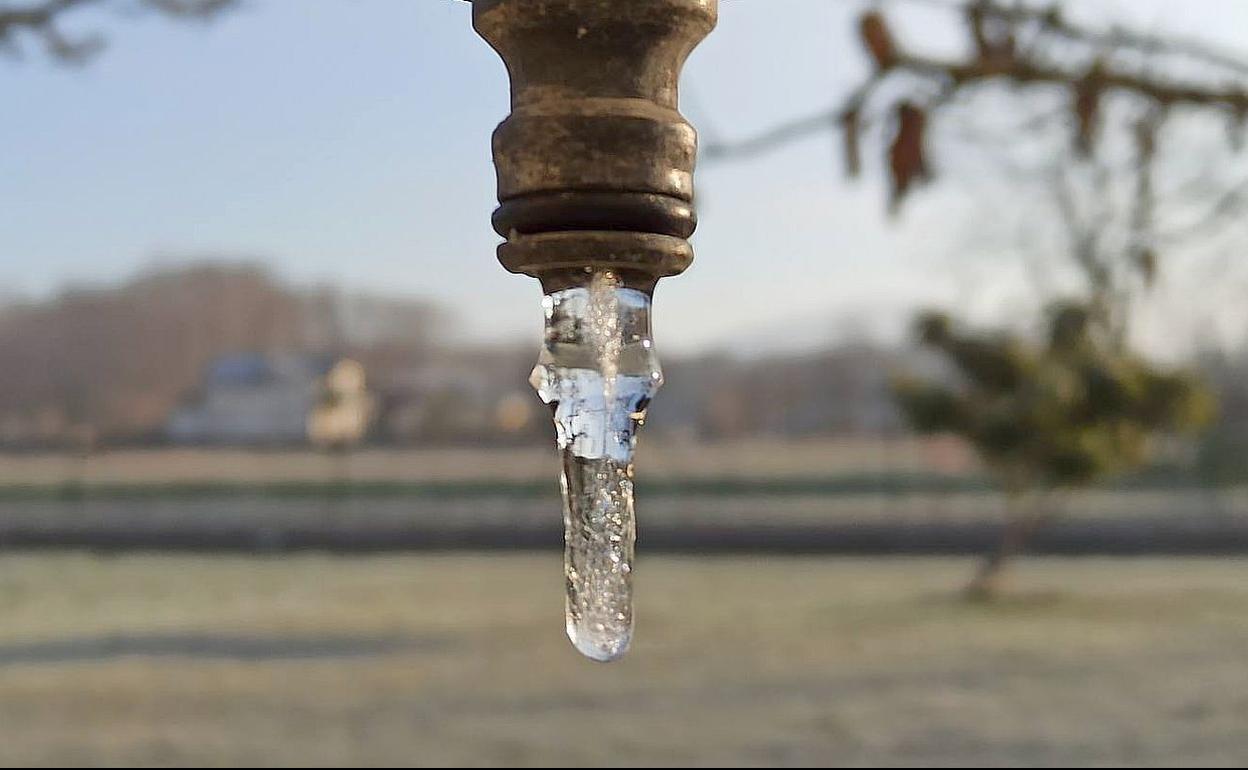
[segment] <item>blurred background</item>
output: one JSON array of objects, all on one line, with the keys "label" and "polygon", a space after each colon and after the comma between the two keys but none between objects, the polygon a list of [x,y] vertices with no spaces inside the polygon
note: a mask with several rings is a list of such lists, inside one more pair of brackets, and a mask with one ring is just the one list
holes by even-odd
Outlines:
[{"label": "blurred background", "polygon": [[540,288],[499,268],[488,218],[496,203],[489,134],[508,110],[507,78],[497,57],[471,30],[469,5],[443,0],[10,0],[0,9],[0,575],[0,764],[810,765],[1242,764],[1248,753],[1248,271],[1248,5],[1236,0],[724,2],[719,29],[694,53],[683,80],[682,109],[702,134],[696,265],[656,293],[655,338],[666,376],[638,448],[638,637],[629,658],[607,667],[582,661],[563,638],[558,481],[549,415],[527,384],[541,335]]}]

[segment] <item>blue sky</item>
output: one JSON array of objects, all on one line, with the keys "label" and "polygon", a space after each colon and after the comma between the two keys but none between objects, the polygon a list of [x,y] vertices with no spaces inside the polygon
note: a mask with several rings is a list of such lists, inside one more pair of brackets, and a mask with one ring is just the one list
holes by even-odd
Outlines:
[{"label": "blue sky", "polygon": [[[40,296],[68,283],[115,281],[146,267],[208,255],[259,259],[293,282],[331,281],[360,289],[426,296],[455,306],[465,334],[475,339],[535,338],[540,320],[536,282],[507,274],[496,264],[489,216],[495,204],[488,136],[508,107],[502,63],[470,29],[468,4],[439,0],[252,0],[214,24],[175,24],[148,15],[137,19],[90,12],[74,15],[69,29],[107,32],[109,49],[83,69],[55,66],[31,47],[23,61],[0,61],[0,293]],[[895,226],[884,218],[879,176],[849,185],[839,178],[833,138],[819,136],[749,162],[704,167],[698,176],[702,219],[695,268],[661,286],[655,310],[658,344],[679,350],[732,344],[733,339],[780,342],[827,335],[837,319],[855,317],[887,329],[921,303],[1009,305],[1009,292],[982,292],[989,268],[957,259],[958,223],[975,218],[967,201],[950,192],[932,193]],[[835,0],[730,0],[722,5],[720,29],[695,54],[686,72],[684,110],[704,131],[733,137],[817,109],[843,94],[865,66],[851,33],[858,2]],[[1180,4],[1157,1],[1095,5],[1155,28],[1161,26],[1248,47],[1248,3],[1224,0]],[[928,14],[899,30],[938,47],[955,39]]]}]

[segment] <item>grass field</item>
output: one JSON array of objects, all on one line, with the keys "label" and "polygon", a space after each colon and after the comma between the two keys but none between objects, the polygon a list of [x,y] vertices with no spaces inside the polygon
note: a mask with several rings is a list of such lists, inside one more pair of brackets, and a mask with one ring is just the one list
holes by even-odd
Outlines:
[{"label": "grass field", "polygon": [[578,659],[561,634],[559,565],[553,556],[298,557],[278,559],[8,555],[0,563],[0,764],[619,765],[644,764],[854,765],[1062,764],[1241,765],[1248,760],[1248,562],[1224,560],[1031,560],[1015,575],[1018,595],[993,607],[965,605],[952,596],[971,565],[963,560],[643,559],[638,575],[639,625],[636,647],[625,661],[606,667]]}]

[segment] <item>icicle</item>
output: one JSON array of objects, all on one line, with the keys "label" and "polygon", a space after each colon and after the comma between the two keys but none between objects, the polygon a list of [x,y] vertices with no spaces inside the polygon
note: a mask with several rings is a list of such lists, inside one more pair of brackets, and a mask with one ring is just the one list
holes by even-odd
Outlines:
[{"label": "icicle", "polygon": [[648,404],[663,381],[650,336],[650,296],[644,292],[624,287],[616,273],[605,271],[594,274],[586,286],[557,291],[544,298],[546,325],[544,346],[530,381],[543,400],[552,407],[562,465],[562,486],[565,529],[566,619],[568,637],[582,654],[597,661],[612,661],[628,650],[633,631],[632,574],[635,544],[633,461],[637,428],[642,424]]}]

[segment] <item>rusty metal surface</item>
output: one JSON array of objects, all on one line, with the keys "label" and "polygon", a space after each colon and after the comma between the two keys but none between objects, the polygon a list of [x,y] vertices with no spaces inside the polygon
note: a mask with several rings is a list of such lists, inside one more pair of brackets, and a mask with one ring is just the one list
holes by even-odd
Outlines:
[{"label": "rusty metal surface", "polygon": [[717,0],[473,0],[474,29],[501,55],[511,77],[512,111],[495,132],[493,142],[500,206],[494,217],[495,228],[509,240],[499,248],[500,261],[510,270],[538,277],[549,283],[574,279],[578,267],[608,267],[619,270],[630,284],[652,287],[657,278],[682,272],[693,258],[686,239],[697,225],[693,207],[693,175],[697,149],[697,134],[677,109],[678,79],[688,54],[716,25]]}]

